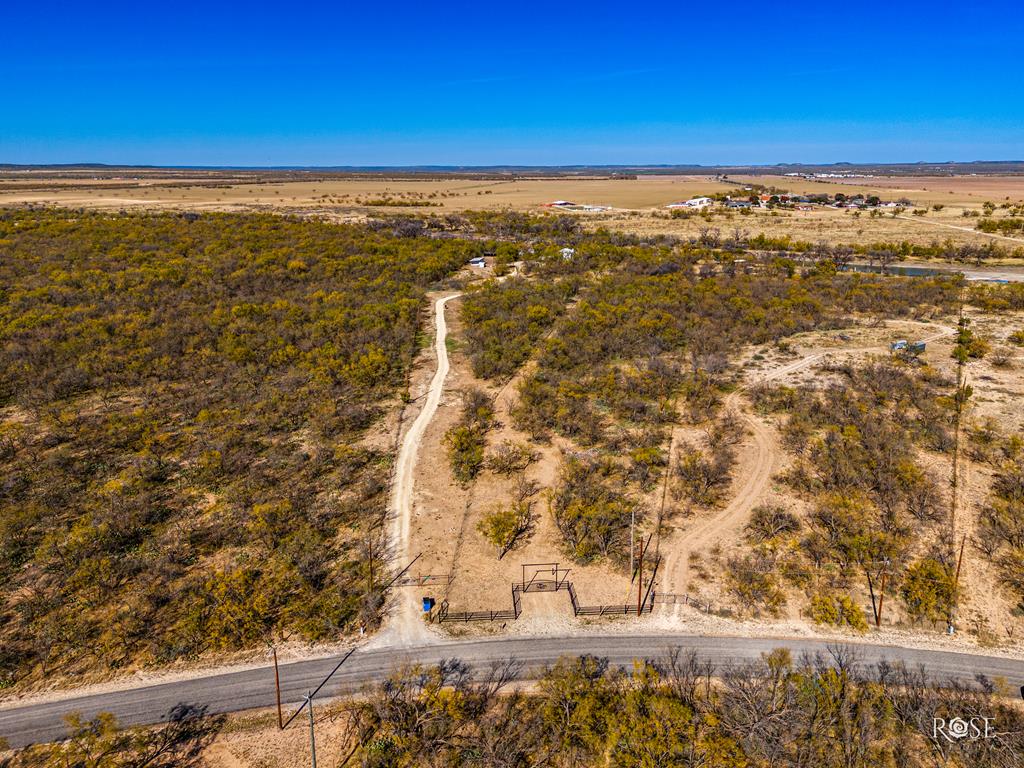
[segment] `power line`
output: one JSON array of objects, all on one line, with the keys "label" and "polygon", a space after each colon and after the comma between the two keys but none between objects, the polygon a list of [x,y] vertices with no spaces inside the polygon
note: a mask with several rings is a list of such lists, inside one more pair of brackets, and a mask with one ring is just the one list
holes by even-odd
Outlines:
[{"label": "power line", "polygon": [[280,681],[276,651],[276,647],[273,651],[275,674],[275,682],[277,701],[279,729],[284,731],[302,711],[308,707],[311,759],[312,768],[317,767],[314,723],[313,700],[316,695],[356,650],[356,648],[350,649],[318,686],[315,690],[307,693],[301,706],[282,724],[281,719]]},{"label": "power line", "polygon": [[353,647],[338,663],[334,668],[317,687],[311,694],[309,694],[304,702],[299,708],[282,726],[282,730],[286,728],[303,710],[308,703],[312,707],[312,699],[357,649]]}]

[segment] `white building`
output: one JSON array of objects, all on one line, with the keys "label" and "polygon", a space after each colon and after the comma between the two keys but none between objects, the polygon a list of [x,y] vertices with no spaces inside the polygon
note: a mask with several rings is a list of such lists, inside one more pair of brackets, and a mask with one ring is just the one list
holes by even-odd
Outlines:
[{"label": "white building", "polygon": [[701,209],[713,205],[713,199],[706,197],[698,197],[687,201],[674,203],[665,206],[670,209],[684,208],[691,209]]}]

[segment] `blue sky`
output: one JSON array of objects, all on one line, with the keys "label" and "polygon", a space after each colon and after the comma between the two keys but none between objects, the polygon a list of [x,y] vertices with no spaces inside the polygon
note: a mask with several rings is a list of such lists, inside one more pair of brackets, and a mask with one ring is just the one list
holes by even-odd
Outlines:
[{"label": "blue sky", "polygon": [[1024,97],[1019,75],[1024,54],[1024,4],[1017,2],[780,3],[679,0],[671,4],[579,2],[513,3],[283,3],[209,4],[186,2],[15,3],[5,8],[0,60],[0,163],[86,162],[195,165],[318,165],[867,162],[1024,159]]}]

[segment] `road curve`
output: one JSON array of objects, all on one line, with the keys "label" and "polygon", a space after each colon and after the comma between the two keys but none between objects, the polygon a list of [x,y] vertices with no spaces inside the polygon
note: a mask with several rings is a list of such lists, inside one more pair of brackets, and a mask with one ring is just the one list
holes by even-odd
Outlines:
[{"label": "road curve", "polygon": [[[433,663],[446,658],[459,658],[476,670],[486,670],[491,663],[515,657],[523,666],[522,678],[530,679],[532,673],[565,655],[592,654],[607,657],[614,664],[628,667],[635,658],[657,658],[672,646],[695,650],[719,670],[757,659],[764,652],[785,646],[795,654],[827,654],[835,644],[823,641],[768,638],[712,637],[660,634],[531,637],[512,637],[444,642],[402,649],[362,649],[353,654],[322,692],[324,697],[354,692],[366,685],[380,680],[396,667],[406,663]],[[209,713],[222,713],[274,706],[275,698],[273,668],[269,666],[206,677],[0,710],[0,737],[6,738],[12,747],[53,740],[66,735],[62,717],[75,710],[88,718],[102,712],[113,712],[124,725],[158,723],[176,703],[207,704]],[[1024,662],[1008,658],[857,643],[851,643],[861,664],[872,664],[884,660],[925,667],[932,679],[971,681],[978,674],[1004,678],[1015,688],[1024,684]],[[305,692],[316,687],[338,660],[334,657],[288,663],[281,667],[282,699],[290,712]]]}]

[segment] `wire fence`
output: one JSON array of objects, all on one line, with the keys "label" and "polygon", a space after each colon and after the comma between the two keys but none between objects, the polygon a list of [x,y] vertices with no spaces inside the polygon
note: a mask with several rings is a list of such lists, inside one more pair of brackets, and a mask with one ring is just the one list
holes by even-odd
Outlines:
[{"label": "wire fence", "polygon": [[690,595],[686,593],[655,593],[651,603],[675,605],[686,605],[694,607],[706,613],[711,613],[713,609],[712,603]]},{"label": "wire fence", "polygon": [[439,622],[508,621],[518,620],[522,613],[522,594],[529,592],[551,592],[566,591],[569,596],[574,616],[639,615],[652,612],[658,595],[653,589],[653,583],[648,585],[647,592],[638,603],[624,604],[581,605],[573,583],[564,579],[540,579],[534,578],[524,582],[516,582],[512,584],[512,609],[468,611],[451,611],[447,600],[443,601],[430,620]]},{"label": "wire fence", "polygon": [[445,585],[449,588],[455,577],[450,574],[421,574],[415,575],[411,574],[402,577],[395,581],[393,585],[397,587],[412,586]]},{"label": "wire fence", "polygon": [[[613,615],[638,615],[638,607],[634,604],[616,604],[612,605],[580,606],[575,608],[575,615],[594,615],[598,616]],[[640,613],[650,613],[653,609],[653,604],[649,602],[640,606]]]}]

